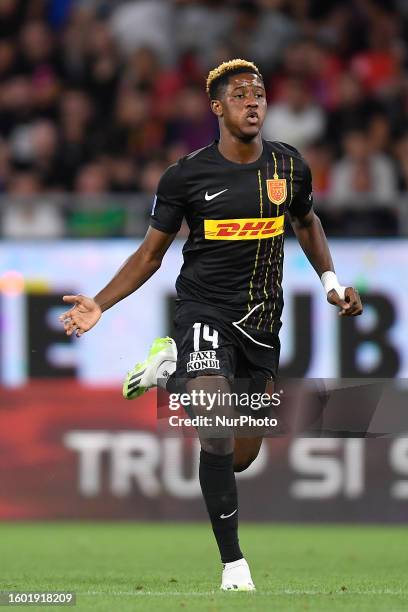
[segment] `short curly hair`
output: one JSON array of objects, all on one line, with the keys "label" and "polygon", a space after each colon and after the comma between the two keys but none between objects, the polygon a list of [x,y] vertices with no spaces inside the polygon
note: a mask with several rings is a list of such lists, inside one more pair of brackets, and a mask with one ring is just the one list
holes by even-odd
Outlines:
[{"label": "short curly hair", "polygon": [[242,59],[234,59],[223,63],[209,72],[206,82],[206,90],[210,99],[216,99],[219,95],[219,87],[228,84],[228,78],[232,75],[247,72],[255,73],[261,80],[263,80],[262,76],[257,66],[252,62]]}]

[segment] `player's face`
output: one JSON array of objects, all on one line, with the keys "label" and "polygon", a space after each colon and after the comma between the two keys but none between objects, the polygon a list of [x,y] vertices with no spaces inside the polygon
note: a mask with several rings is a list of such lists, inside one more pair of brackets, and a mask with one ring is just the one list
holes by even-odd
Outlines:
[{"label": "player's face", "polygon": [[265,117],[267,104],[264,85],[259,77],[252,73],[244,73],[231,76],[223,96],[220,102],[220,108],[225,127],[234,135],[242,139],[251,139],[257,136],[263,124]]}]

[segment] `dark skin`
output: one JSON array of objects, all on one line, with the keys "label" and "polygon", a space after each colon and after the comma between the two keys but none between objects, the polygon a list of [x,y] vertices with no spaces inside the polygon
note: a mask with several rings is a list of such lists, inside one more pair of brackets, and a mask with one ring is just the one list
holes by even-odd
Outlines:
[{"label": "dark skin", "polygon": [[[262,155],[262,143],[261,130],[265,117],[267,105],[263,82],[256,74],[249,72],[231,76],[226,87],[222,89],[219,99],[211,100],[211,109],[218,118],[220,131],[219,151],[228,160],[243,164],[255,161]],[[63,297],[64,302],[73,306],[60,317],[67,335],[75,334],[79,337],[89,330],[99,321],[103,312],[138,289],[158,270],[165,254],[175,237],[150,227],[141,245],[127,260],[112,279],[93,299],[82,295],[71,295]],[[326,271],[335,271],[326,238],[319,219],[312,210],[302,217],[291,217],[290,220],[296,236],[309,261],[320,277]],[[346,287],[344,300],[334,290],[330,291],[327,297],[328,302],[339,308],[339,316],[356,316],[362,314],[362,304],[357,290],[351,287]],[[253,461],[258,454],[262,439],[257,437],[249,439],[236,439],[234,450],[235,467],[238,472],[244,469]],[[272,391],[272,384],[268,382],[268,391]]]}]

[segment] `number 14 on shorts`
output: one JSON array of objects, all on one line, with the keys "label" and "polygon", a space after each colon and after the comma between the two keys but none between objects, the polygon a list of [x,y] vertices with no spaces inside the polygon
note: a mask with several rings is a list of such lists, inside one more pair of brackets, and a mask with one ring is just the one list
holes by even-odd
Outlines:
[{"label": "number 14 on shorts", "polygon": [[200,351],[200,338],[201,336],[203,341],[211,342],[213,350],[219,348],[218,339],[218,331],[212,328],[212,332],[208,324],[202,324],[201,322],[197,322],[193,324],[194,334],[194,351]]}]

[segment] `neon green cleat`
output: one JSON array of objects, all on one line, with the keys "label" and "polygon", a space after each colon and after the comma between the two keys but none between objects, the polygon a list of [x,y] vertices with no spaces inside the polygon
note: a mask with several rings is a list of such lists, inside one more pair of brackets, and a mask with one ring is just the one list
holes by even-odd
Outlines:
[{"label": "neon green cleat", "polygon": [[176,345],[173,339],[169,337],[164,338],[156,338],[151,347],[147,359],[141,363],[137,363],[133,369],[127,373],[123,386],[123,397],[130,400],[139,397],[151,388],[157,386],[157,378],[167,378],[175,369],[177,357],[177,350]]}]

